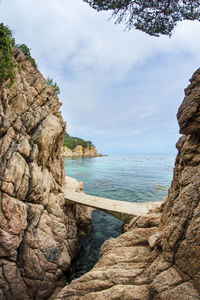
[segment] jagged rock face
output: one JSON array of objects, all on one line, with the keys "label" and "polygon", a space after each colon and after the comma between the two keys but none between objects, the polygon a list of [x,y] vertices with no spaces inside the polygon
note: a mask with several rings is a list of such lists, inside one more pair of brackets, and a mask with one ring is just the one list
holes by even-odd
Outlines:
[{"label": "jagged rock face", "polygon": [[65,177],[63,163],[61,156],[61,148],[65,131],[65,125],[59,111],[60,104],[53,88],[48,86],[39,71],[35,70],[31,64],[18,49],[13,49],[13,53],[16,63],[20,63],[22,67],[21,71],[16,74],[14,85],[9,89],[5,87],[0,90],[0,156],[1,160],[0,177],[0,300],[46,299],[55,289],[57,282],[68,268],[72,259],[75,255],[77,242],[76,209],[74,205],[66,205],[62,191],[62,186]]},{"label": "jagged rock face", "polygon": [[72,300],[79,299],[87,300],[118,299],[144,299],[167,300],[175,299],[188,300],[200,299],[200,68],[194,74],[188,87],[185,91],[185,97],[177,115],[180,128],[180,133],[184,134],[179,140],[177,144],[178,153],[175,164],[173,180],[166,200],[160,209],[153,212],[145,217],[134,218],[126,228],[126,232],[116,239],[106,240],[101,249],[100,260],[90,272],[75,280],[61,291],[53,300],[68,299]]},{"label": "jagged rock face", "polygon": [[185,91],[185,98],[179,109],[177,117],[180,127],[180,133],[184,134],[177,143],[178,153],[175,164],[174,175],[171,187],[169,190],[168,200],[162,218],[161,228],[163,228],[163,237],[162,242],[163,254],[168,261],[174,262],[185,280],[193,279],[195,287],[200,291],[200,69],[194,73],[191,79],[191,83]]}]

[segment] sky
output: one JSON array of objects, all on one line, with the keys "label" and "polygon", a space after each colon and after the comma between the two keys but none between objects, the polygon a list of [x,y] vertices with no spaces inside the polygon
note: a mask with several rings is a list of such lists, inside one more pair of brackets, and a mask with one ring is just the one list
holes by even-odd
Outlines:
[{"label": "sky", "polygon": [[67,131],[70,135],[93,141],[100,153],[104,154],[167,153],[176,153],[175,144],[179,137],[176,113],[184,97],[184,92],[194,71],[200,67],[200,23],[196,21],[181,22],[177,25],[171,38],[165,36],[153,37],[137,30],[125,31],[124,24],[115,26],[113,18],[109,20],[110,12],[98,12],[94,10],[81,0],[0,0],[0,20],[12,30],[17,43],[24,43],[28,45],[41,73],[45,78],[50,77],[56,81],[61,91],[59,98],[62,103],[61,111],[64,119],[67,123]]}]

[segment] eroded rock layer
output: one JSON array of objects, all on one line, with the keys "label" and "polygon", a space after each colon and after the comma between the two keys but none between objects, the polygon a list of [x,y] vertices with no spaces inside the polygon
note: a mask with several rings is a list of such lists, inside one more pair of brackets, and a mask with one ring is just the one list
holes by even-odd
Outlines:
[{"label": "eroded rock layer", "polygon": [[200,299],[200,68],[194,74],[188,87],[185,91],[185,98],[178,112],[178,120],[180,127],[180,131],[183,135],[179,140],[177,144],[178,153],[175,164],[173,180],[166,200],[160,209],[150,213],[144,217],[134,218],[120,237],[106,241],[101,248],[100,259],[92,270],[67,286],[56,296],[53,300],[68,299],[72,300],[79,299],[87,300],[120,299],[140,300],[151,299],[169,300],[174,299],[189,300]]},{"label": "eroded rock layer", "polygon": [[72,258],[76,255],[77,233],[77,222],[78,214],[75,205],[66,205],[62,191],[62,185],[65,178],[61,150],[65,129],[65,125],[59,111],[60,104],[52,87],[46,85],[46,81],[42,76],[31,64],[19,50],[14,48],[13,55],[16,63],[21,65],[21,71],[16,73],[14,85],[9,89],[4,86],[0,91],[0,157],[1,161],[0,176],[0,300],[14,300],[47,299],[55,289],[58,282],[62,277],[64,271],[68,269]]}]

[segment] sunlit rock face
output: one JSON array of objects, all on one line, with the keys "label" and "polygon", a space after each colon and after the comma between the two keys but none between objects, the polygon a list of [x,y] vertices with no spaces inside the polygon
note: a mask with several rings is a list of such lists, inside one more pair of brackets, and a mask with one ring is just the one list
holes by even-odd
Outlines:
[{"label": "sunlit rock face", "polygon": [[135,217],[126,228],[126,232],[117,238],[106,241],[101,248],[100,259],[93,269],[67,286],[52,299],[56,300],[65,299],[75,300],[81,299],[85,300],[120,299],[138,299],[142,300],[153,299],[169,300],[174,299],[189,300],[200,299],[200,69],[192,75],[191,83],[185,91],[185,97],[177,115],[182,136],[177,143],[178,154],[175,163],[173,179],[167,198],[161,207],[143,217]]},{"label": "sunlit rock face", "polygon": [[101,156],[103,155],[99,154],[97,150],[92,146],[86,145],[88,146],[84,147],[82,145],[78,145],[73,149],[72,150],[65,146],[62,147],[62,153],[63,157],[90,157]]},{"label": "sunlit rock face", "polygon": [[77,220],[79,215],[75,205],[66,205],[62,191],[62,187],[65,177],[61,151],[65,129],[65,125],[59,111],[60,104],[52,87],[46,85],[46,81],[24,56],[20,51],[14,48],[13,55],[16,62],[21,65],[21,72],[16,71],[15,82],[11,88],[2,87],[0,91],[0,157],[1,161],[0,174],[0,300],[47,299],[55,289],[64,272],[68,269],[72,259],[76,255],[77,235]]}]

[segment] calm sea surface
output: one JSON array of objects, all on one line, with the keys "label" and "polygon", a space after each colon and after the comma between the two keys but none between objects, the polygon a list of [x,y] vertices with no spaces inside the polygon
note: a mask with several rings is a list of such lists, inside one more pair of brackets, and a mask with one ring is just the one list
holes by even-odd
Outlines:
[{"label": "calm sea surface", "polygon": [[[77,179],[84,182],[84,192],[101,197],[113,199],[133,202],[156,201],[161,199],[166,195],[172,179],[175,155],[117,155],[92,158],[77,158],[64,160],[66,175]],[[78,256],[74,262],[71,269],[71,279],[78,277],[91,269],[94,264],[98,259],[99,251],[100,247],[105,240],[112,237],[116,237],[120,235],[122,222],[115,218],[105,213],[98,211],[94,211],[92,216],[93,220],[93,224],[91,230],[86,237],[81,238]]]}]

